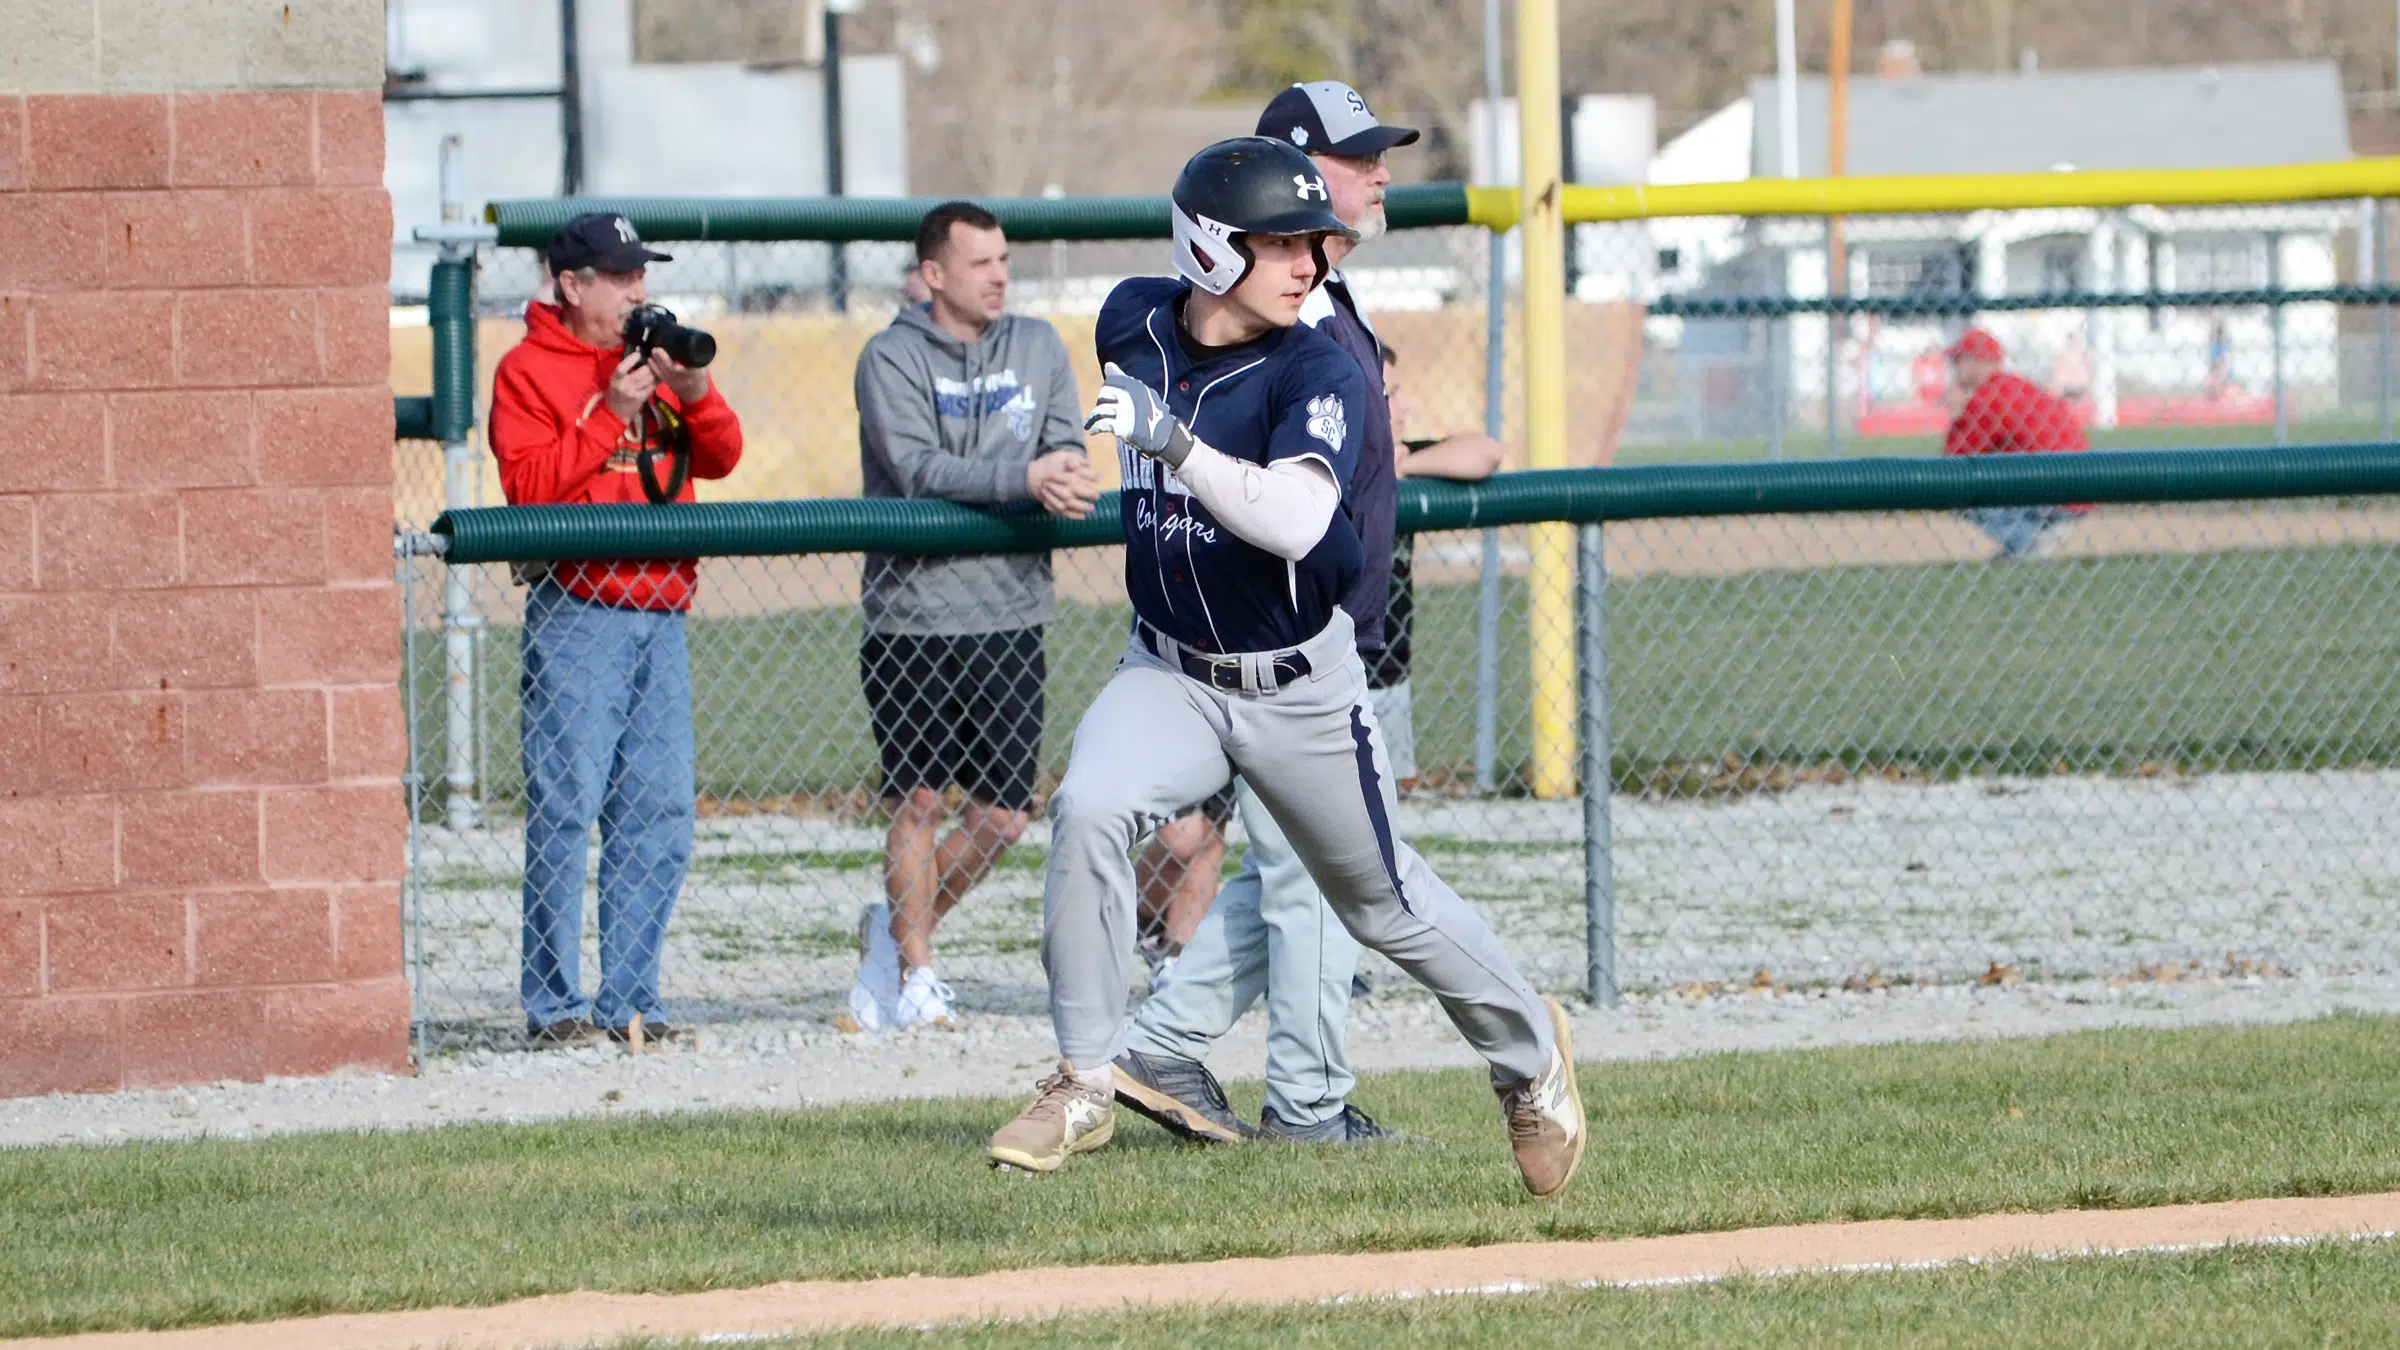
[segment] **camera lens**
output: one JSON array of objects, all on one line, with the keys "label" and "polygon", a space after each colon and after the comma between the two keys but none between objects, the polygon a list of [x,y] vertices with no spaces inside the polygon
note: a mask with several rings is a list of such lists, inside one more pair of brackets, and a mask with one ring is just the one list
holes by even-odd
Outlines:
[{"label": "camera lens", "polygon": [[705,331],[676,324],[663,325],[657,336],[657,345],[678,363],[689,368],[705,367],[712,362],[717,350],[717,343],[713,336]]}]

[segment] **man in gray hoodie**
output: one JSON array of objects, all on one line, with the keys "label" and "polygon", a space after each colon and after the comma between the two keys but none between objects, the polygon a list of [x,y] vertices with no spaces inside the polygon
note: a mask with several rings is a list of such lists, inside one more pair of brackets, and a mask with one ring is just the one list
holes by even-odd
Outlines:
[{"label": "man in gray hoodie", "polygon": [[[997,857],[1026,827],[1040,751],[1044,706],[1043,627],[1054,615],[1052,568],[1048,555],[916,557],[869,553],[864,564],[861,670],[892,820],[886,842],[885,901],[861,915],[861,969],[841,1027],[858,1030],[951,1023],[950,992],[933,970],[930,940],[935,924],[987,875]],[[1080,519],[1094,507],[1100,486],[1085,454],[1079,393],[1064,343],[1046,321],[1005,314],[1009,251],[999,219],[972,203],[951,201],[926,213],[915,249],[930,301],[905,307],[862,351],[855,373],[864,491],[867,497],[934,498],[987,508],[1031,500],[1053,514]],[[956,785],[966,797],[959,826],[943,837],[944,791]]]}]

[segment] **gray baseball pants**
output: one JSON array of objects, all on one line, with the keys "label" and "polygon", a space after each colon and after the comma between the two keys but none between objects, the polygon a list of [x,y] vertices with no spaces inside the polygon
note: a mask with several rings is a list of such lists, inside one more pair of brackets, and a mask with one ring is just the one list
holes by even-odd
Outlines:
[{"label": "gray baseball pants", "polygon": [[[1548,1067],[1553,1045],[1547,1014],[1486,923],[1393,832],[1398,802],[1348,616],[1337,611],[1332,624],[1300,648],[1312,673],[1272,692],[1227,692],[1190,677],[1137,641],[1078,725],[1067,773],[1049,808],[1052,836],[1045,896],[1043,955],[1053,1021],[1063,1057],[1083,1069],[1112,1062],[1125,1048],[1127,993],[1137,934],[1132,848],[1149,829],[1223,787],[1237,771],[1279,825],[1349,933],[1432,991],[1464,1037],[1489,1063],[1495,1084],[1531,1079]],[[1270,657],[1244,658],[1254,675],[1272,666]]]}]

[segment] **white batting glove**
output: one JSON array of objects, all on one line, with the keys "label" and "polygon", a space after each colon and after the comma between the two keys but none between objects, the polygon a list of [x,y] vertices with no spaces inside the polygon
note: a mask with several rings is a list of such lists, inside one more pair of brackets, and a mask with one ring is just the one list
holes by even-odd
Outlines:
[{"label": "white batting glove", "polygon": [[1143,455],[1180,468],[1194,443],[1188,429],[1176,419],[1156,392],[1112,363],[1106,364],[1104,386],[1084,424],[1086,431],[1104,430]]}]

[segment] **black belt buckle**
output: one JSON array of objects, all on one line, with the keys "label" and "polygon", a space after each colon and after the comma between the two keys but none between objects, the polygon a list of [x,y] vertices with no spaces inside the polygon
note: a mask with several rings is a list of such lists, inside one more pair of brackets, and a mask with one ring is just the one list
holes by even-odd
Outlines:
[{"label": "black belt buckle", "polygon": [[1195,664],[1203,669],[1196,676],[1214,688],[1230,692],[1240,692],[1242,687],[1242,668],[1239,660],[1211,660],[1202,656],[1186,654],[1186,673],[1192,673]]},{"label": "black belt buckle", "polygon": [[[1163,659],[1171,655],[1187,676],[1218,690],[1229,692],[1242,692],[1242,659],[1238,656],[1216,657],[1176,643],[1146,621],[1142,625],[1147,645]],[[1295,651],[1273,658],[1269,668],[1275,686],[1262,692],[1275,692],[1309,675],[1313,667],[1304,654]]]}]

